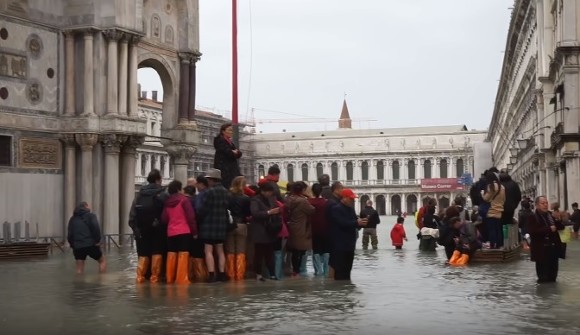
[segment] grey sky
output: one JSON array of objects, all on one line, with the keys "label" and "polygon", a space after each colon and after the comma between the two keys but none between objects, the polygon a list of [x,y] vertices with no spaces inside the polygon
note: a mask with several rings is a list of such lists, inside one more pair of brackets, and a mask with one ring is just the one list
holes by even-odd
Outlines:
[{"label": "grey sky", "polygon": [[[465,123],[469,128],[486,129],[489,124],[501,69],[510,15],[511,0],[279,0],[240,0],[239,5],[239,64],[240,120],[245,121],[251,108],[255,108],[255,119],[298,118],[302,116],[338,119],[345,92],[352,119],[376,119],[378,122],[353,122],[353,128],[422,126]],[[200,29],[202,58],[198,65],[197,105],[202,109],[212,109],[229,117],[231,108],[231,0],[200,0]],[[266,132],[335,129],[338,123],[258,124],[258,130]],[[159,80],[149,72],[141,70],[139,77],[144,90],[162,90]],[[251,89],[249,97],[250,59],[252,58]],[[250,5],[252,39],[250,44]]]}]

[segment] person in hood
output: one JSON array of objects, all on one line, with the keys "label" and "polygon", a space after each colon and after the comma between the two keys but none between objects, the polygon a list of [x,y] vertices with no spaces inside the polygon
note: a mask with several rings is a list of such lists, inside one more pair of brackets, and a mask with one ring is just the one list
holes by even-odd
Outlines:
[{"label": "person in hood", "polygon": [[155,169],[148,174],[147,179],[148,184],[141,187],[132,204],[129,217],[129,226],[132,228],[136,243],[138,257],[137,274],[136,282],[141,283],[149,277],[150,283],[158,283],[162,277],[163,259],[167,249],[167,228],[160,223],[163,209],[164,203],[168,196],[162,184],[162,177],[159,170]]},{"label": "person in hood", "polygon": [[84,270],[86,257],[88,256],[99,262],[99,272],[103,274],[106,270],[106,262],[100,248],[101,237],[101,233],[98,220],[95,214],[91,213],[88,203],[83,201],[78,205],[68,223],[68,234],[67,239],[69,244],[73,250],[73,254],[76,261],[76,274],[83,274]]},{"label": "person in hood", "polygon": [[284,201],[284,197],[282,195],[279,187],[278,184],[281,171],[277,165],[272,165],[274,166],[269,167],[267,175],[259,181],[258,186],[259,186],[266,183],[272,183],[274,187],[274,195],[277,201],[283,202]]},{"label": "person in hood", "polygon": [[190,201],[183,193],[181,181],[174,180],[168,186],[169,198],[166,200],[161,219],[163,223],[167,225],[168,247],[166,270],[166,275],[167,283],[189,284],[189,252],[192,238],[197,238],[197,228],[194,211]]},{"label": "person in hood", "polygon": [[214,163],[214,168],[221,171],[222,179],[222,185],[228,190],[234,178],[241,175],[238,161],[242,156],[242,152],[238,149],[233,141],[233,125],[230,123],[225,123],[220,128],[220,134],[214,138],[214,146],[215,150]]},{"label": "person in hood", "polygon": [[401,217],[398,217],[396,223],[393,227],[390,233],[391,241],[392,239],[392,244],[395,248],[399,250],[402,249],[404,241],[407,241],[406,233],[404,227],[404,222],[405,218]]}]

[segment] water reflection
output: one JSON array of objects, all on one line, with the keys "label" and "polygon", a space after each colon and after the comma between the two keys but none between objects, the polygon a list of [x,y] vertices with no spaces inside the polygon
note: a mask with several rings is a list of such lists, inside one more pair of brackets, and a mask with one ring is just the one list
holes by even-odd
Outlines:
[{"label": "water reflection", "polygon": [[[402,250],[394,250],[387,238],[391,225],[379,225],[380,250],[357,251],[352,282],[340,283],[321,278],[260,282],[252,281],[212,285],[198,284],[188,286],[134,285],[135,254],[129,250],[108,252],[109,272],[103,275],[96,273],[96,265],[89,262],[86,276],[74,276],[74,263],[70,254],[54,255],[47,260],[37,261],[2,263],[0,294],[0,334],[13,334],[39,332],[46,334],[275,334],[405,334],[426,333],[433,335],[454,333],[479,334],[579,334],[580,328],[577,313],[580,307],[580,274],[575,264],[580,255],[580,242],[569,245],[569,259],[563,262],[558,285],[535,285],[534,265],[527,260],[505,264],[478,264],[464,268],[444,266],[445,256],[440,247],[436,253],[424,253],[417,250],[418,241],[408,241]],[[409,224],[406,234],[411,235],[414,228]]]}]

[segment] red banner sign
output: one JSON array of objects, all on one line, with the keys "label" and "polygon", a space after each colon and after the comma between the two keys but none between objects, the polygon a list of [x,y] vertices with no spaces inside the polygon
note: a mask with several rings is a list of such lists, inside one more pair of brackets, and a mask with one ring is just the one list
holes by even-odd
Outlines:
[{"label": "red banner sign", "polygon": [[463,190],[463,185],[459,184],[459,178],[433,178],[429,179],[421,179],[421,190],[431,192],[445,192],[459,190]]}]

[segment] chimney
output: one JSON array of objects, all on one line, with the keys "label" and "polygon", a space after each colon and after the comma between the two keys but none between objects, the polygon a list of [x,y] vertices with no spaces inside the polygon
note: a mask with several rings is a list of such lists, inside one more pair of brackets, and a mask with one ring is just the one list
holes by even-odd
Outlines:
[{"label": "chimney", "polygon": [[141,98],[145,100],[147,99],[147,91],[141,91]]},{"label": "chimney", "polygon": [[152,100],[154,101],[158,101],[157,99],[158,91],[154,90],[152,92]]}]

